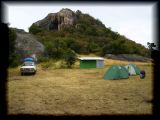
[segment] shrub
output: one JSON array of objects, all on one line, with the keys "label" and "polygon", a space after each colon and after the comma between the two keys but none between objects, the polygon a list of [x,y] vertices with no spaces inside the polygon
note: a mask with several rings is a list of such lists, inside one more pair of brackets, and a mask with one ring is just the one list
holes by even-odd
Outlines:
[{"label": "shrub", "polygon": [[72,66],[72,64],[73,66],[76,61],[76,57],[77,58],[76,54],[73,50],[69,49],[65,51],[67,52],[64,54],[64,61],[65,61],[68,68],[71,68]]},{"label": "shrub", "polygon": [[49,60],[49,58],[47,57],[42,56],[38,58],[38,63],[43,62],[48,62]]},{"label": "shrub", "polygon": [[21,64],[21,63],[18,58],[19,57],[14,54],[11,55],[9,55],[9,67],[13,68],[16,67]]}]

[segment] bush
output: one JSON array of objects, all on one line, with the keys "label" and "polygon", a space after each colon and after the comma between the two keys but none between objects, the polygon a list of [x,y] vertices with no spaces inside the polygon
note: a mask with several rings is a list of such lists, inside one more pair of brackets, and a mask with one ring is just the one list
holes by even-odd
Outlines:
[{"label": "bush", "polygon": [[48,62],[49,60],[49,58],[47,57],[42,56],[38,58],[38,63],[43,62]]},{"label": "bush", "polygon": [[13,68],[16,67],[22,63],[20,62],[18,56],[15,55],[17,54],[10,54],[9,57],[9,67]]},{"label": "bush", "polygon": [[72,64],[73,66],[76,61],[76,57],[77,58],[76,54],[73,50],[69,49],[68,49],[65,54],[64,57],[64,61],[65,61],[68,68],[71,68],[72,66]]}]

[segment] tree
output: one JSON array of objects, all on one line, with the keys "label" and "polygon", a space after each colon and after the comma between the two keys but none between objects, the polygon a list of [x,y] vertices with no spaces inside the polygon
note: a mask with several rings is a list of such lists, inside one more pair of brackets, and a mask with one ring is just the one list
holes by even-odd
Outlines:
[{"label": "tree", "polygon": [[18,56],[15,52],[15,42],[17,35],[16,37],[16,33],[14,29],[13,28],[9,28],[9,67],[15,67],[19,65],[21,63],[19,62],[18,61]]},{"label": "tree", "polygon": [[78,15],[82,14],[83,13],[79,10],[77,10],[76,13]]},{"label": "tree", "polygon": [[92,42],[90,42],[87,47],[90,53],[94,53],[99,51],[100,48],[99,47],[96,43]]},{"label": "tree", "polygon": [[71,49],[77,53],[79,53],[80,49],[81,46],[80,46],[76,40],[77,39],[74,39],[70,37],[66,37],[64,40],[66,44],[66,47]]},{"label": "tree", "polygon": [[29,32],[33,34],[38,34],[36,33],[42,32],[43,29],[38,26],[34,24],[31,24],[33,25],[29,28]]},{"label": "tree", "polygon": [[147,42],[148,47],[151,51],[155,49],[152,48],[157,46],[153,43],[151,43]]},{"label": "tree", "polygon": [[76,60],[77,57],[76,54],[73,50],[69,49],[67,49],[64,55],[64,59],[68,68],[71,68],[74,64]]},{"label": "tree", "polygon": [[63,55],[65,51],[66,47],[66,45],[64,41],[59,39],[59,38],[55,39],[50,39],[50,41],[45,43],[46,49],[47,54],[50,58],[59,59],[63,58]]}]

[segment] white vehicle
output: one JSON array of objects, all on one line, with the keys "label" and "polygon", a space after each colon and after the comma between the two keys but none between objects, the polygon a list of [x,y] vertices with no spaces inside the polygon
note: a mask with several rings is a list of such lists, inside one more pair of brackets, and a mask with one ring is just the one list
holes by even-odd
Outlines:
[{"label": "white vehicle", "polygon": [[20,68],[21,75],[25,75],[23,74],[28,73],[36,74],[36,66],[34,62],[24,62],[22,66]]}]

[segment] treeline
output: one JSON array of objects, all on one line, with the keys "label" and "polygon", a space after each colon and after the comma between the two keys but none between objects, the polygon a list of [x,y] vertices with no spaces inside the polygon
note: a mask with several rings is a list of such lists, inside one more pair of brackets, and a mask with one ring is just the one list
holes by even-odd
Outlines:
[{"label": "treeline", "polygon": [[86,54],[93,53],[99,56],[105,56],[105,54],[136,54],[147,57],[150,57],[150,51],[140,44],[138,44],[135,42],[116,32],[113,32],[110,28],[106,28],[104,24],[99,20],[94,18],[87,14],[83,14],[78,10],[76,13],[76,21],[75,25],[71,26],[64,26],[60,31],[54,30],[47,30],[39,27],[34,24],[29,28],[29,32],[37,36],[41,42],[45,45],[46,49],[46,53],[45,55],[51,58],[62,58],[62,57],[67,49],[70,49],[79,54]]}]

